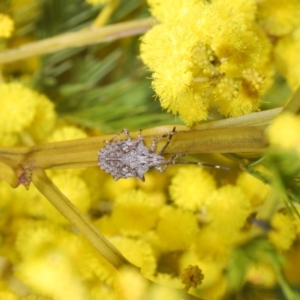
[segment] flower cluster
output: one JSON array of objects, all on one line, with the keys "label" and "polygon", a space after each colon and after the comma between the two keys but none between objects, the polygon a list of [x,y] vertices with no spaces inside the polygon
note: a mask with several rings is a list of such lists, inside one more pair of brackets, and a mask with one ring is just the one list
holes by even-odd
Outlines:
[{"label": "flower cluster", "polygon": [[[84,213],[88,214],[93,224],[132,264],[140,268],[141,274],[129,269],[122,269],[118,276],[113,269],[68,223],[32,185],[27,193],[22,187],[13,190],[1,181],[0,189],[2,197],[0,230],[3,242],[0,247],[1,257],[13,265],[14,269],[10,276],[23,286],[28,297],[39,294],[42,299],[65,299],[66,295],[72,299],[98,299],[102,297],[109,299],[139,299],[146,294],[152,299],[170,298],[175,299],[182,297],[182,292],[186,289],[196,297],[215,299],[222,297],[230,288],[231,280],[225,276],[225,270],[233,259],[232,252],[242,243],[251,239],[250,234],[252,226],[248,219],[264,204],[270,192],[270,187],[246,173],[239,174],[235,181],[218,183],[209,171],[198,166],[172,167],[160,176],[158,183],[156,173],[147,173],[145,183],[135,179],[123,179],[116,182],[107,174],[96,168],[47,172],[59,189]],[[289,251],[300,233],[300,222],[279,211],[274,217],[271,224],[274,229],[269,234],[269,241],[280,251]],[[56,123],[40,142],[52,142],[87,137],[86,133],[77,128]],[[276,277],[273,269],[262,261],[258,264],[248,266],[245,280],[252,284],[257,284],[256,267],[269,275],[260,278],[259,285],[268,287],[276,285]],[[21,296],[21,289],[14,290],[7,276],[0,280],[1,288],[0,297],[9,296],[19,300]],[[22,87],[22,93],[29,92],[28,96],[33,103],[43,96],[19,84],[12,84],[15,93]],[[151,284],[144,278],[149,278],[160,285]],[[24,133],[30,126],[30,121],[27,126],[22,127]],[[39,112],[46,115],[47,106]],[[38,127],[43,128],[43,121]],[[16,95],[11,93],[12,100]],[[21,111],[17,112],[21,119]],[[28,136],[33,131],[28,130]]]},{"label": "flower cluster", "polygon": [[[261,103],[261,96],[265,93],[272,83],[274,65],[271,54],[275,49],[267,35],[271,34],[277,36],[289,33],[299,25],[299,2],[292,0],[282,6],[274,4],[274,1],[251,1],[246,0],[228,1],[224,0],[202,1],[167,1],[149,0],[150,9],[153,16],[161,22],[143,36],[141,47],[141,58],[152,73],[152,86],[158,96],[162,107],[175,114],[179,114],[186,125],[191,126],[202,120],[208,119],[209,110],[217,106],[220,114],[227,117],[232,116],[238,116],[259,110]],[[277,45],[283,50],[279,54],[283,59],[282,68],[286,69],[286,74],[290,68],[296,72],[300,69],[291,65],[295,62],[291,55],[286,55],[286,41],[283,46]],[[286,60],[290,62],[286,67]]]},{"label": "flower cluster", "polygon": [[22,139],[27,140],[28,145],[39,142],[53,130],[56,119],[56,115],[54,111],[54,105],[47,97],[36,92],[30,89],[23,84],[15,82],[0,84],[0,92],[1,96],[0,103],[1,108],[0,115],[1,120],[0,131],[0,144],[6,146],[11,146],[20,144]]}]

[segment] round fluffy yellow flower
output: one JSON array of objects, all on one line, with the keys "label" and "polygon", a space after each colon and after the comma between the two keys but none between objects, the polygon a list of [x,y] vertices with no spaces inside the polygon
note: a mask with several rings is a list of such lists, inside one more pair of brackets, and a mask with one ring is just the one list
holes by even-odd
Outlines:
[{"label": "round fluffy yellow flower", "polygon": [[147,294],[148,281],[136,270],[132,268],[122,268],[118,274],[117,275],[115,281],[115,287],[116,295],[117,293],[119,299],[128,300],[138,300],[143,299]]},{"label": "round fluffy yellow flower", "polygon": [[[18,233],[16,241],[16,246],[17,252],[22,261],[26,261],[42,251],[49,248],[54,247],[58,248],[71,260],[73,265],[82,279],[87,280],[101,280],[107,284],[111,285],[115,269],[101,256],[99,254],[82,236],[77,235],[66,227],[47,221],[29,221],[23,223]],[[78,257],[82,258],[79,261]]]},{"label": "round fluffy yellow flower", "polygon": [[299,25],[300,21],[300,2],[297,0],[288,0],[284,1],[278,0],[265,0],[263,1],[257,1],[257,15],[258,21],[265,29],[270,35],[280,36],[285,35],[291,32],[295,28]]},{"label": "round fluffy yellow flower", "polygon": [[[102,193],[105,198],[113,201],[118,197],[131,190],[136,189],[138,184],[138,180],[134,178],[122,179],[116,181],[111,177],[113,176],[106,176],[103,185],[101,189]],[[97,172],[100,173],[107,174],[103,172],[99,172],[99,168],[97,166]]]},{"label": "round fluffy yellow flower", "polygon": [[[56,223],[65,224],[69,224],[68,220],[60,214],[54,206],[33,186],[31,186],[28,192],[21,187],[15,190],[15,195],[21,199],[14,205],[16,212],[20,213],[20,211],[28,215],[40,218],[46,218]],[[51,176],[51,177],[54,182],[62,192],[79,210],[85,213],[90,209],[91,205],[91,201],[90,192],[85,181],[75,174],[68,172],[62,171],[64,172],[58,172]]]},{"label": "round fluffy yellow flower", "polygon": [[63,141],[77,139],[86,138],[87,136],[87,134],[82,130],[74,126],[64,126],[60,128],[59,128],[52,133],[46,140],[49,143],[59,141]]},{"label": "round fluffy yellow flower", "polygon": [[[191,126],[197,121],[206,119],[208,115],[208,112],[209,102],[201,97],[201,93],[191,92],[193,91],[189,91],[181,95],[182,99],[182,101],[178,102],[178,112],[181,118],[187,126],[193,127]],[[171,104],[169,111],[172,111],[171,107],[173,106]]]},{"label": "round fluffy yellow flower", "polygon": [[256,111],[258,111],[261,103],[260,93],[249,93],[246,89],[242,87],[239,92],[238,96],[234,98],[231,99],[231,101],[222,101],[222,98],[219,98],[216,102],[218,103],[219,107],[219,112],[223,115],[227,117],[235,117],[250,113]]},{"label": "round fluffy yellow flower", "polygon": [[226,234],[224,235],[222,231],[215,230],[215,229],[208,225],[200,230],[199,234],[195,240],[195,251],[200,259],[209,259],[213,261],[217,261],[221,263],[225,263],[228,261],[229,255],[232,249],[236,243],[237,237],[234,233],[229,236]]},{"label": "round fluffy yellow flower", "polygon": [[189,247],[196,237],[199,230],[196,217],[193,213],[181,209],[177,209],[167,206],[165,206],[161,211],[161,217],[157,225],[156,232],[161,244],[162,248],[169,251],[184,250]]},{"label": "round fluffy yellow flower", "polygon": [[171,199],[175,202],[176,205],[182,208],[191,210],[195,211],[201,208],[209,195],[216,189],[216,183],[214,180],[213,176],[204,169],[198,166],[187,166],[185,167],[181,167],[172,179],[169,189]]},{"label": "round fluffy yellow flower", "polygon": [[31,135],[37,142],[41,142],[45,140],[53,129],[56,121],[56,115],[54,105],[46,96],[42,95],[38,95],[37,100],[37,104],[35,113],[31,126],[30,125],[29,131]]},{"label": "round fluffy yellow flower", "polygon": [[232,78],[224,77],[219,81],[217,85],[213,91],[213,94],[216,100],[216,101],[227,102],[231,101],[239,95],[240,83],[236,80]]},{"label": "round fluffy yellow flower", "polygon": [[264,183],[253,176],[245,172],[244,172],[239,175],[239,176],[237,180],[236,185],[242,188],[242,189],[249,199],[252,206],[255,207],[259,206],[263,204],[267,196],[271,190],[270,186]]},{"label": "round fluffy yellow flower", "polygon": [[47,247],[18,265],[16,269],[17,276],[26,284],[32,288],[37,293],[59,300],[71,299],[76,300],[86,300],[88,296],[88,292],[87,288],[78,275],[70,258],[58,248],[54,247]]},{"label": "round fluffy yellow flower", "polygon": [[300,117],[296,116],[291,113],[285,113],[278,116],[268,128],[267,130],[267,134],[270,144],[281,147],[288,150],[297,150],[300,155],[300,143],[299,139],[300,133]]},{"label": "round fluffy yellow flower", "polygon": [[8,15],[0,13],[0,38],[9,38],[14,30],[14,23],[13,21]]},{"label": "round fluffy yellow flower", "polygon": [[22,227],[19,231],[15,243],[16,249],[20,257],[25,260],[33,255],[42,249],[46,248],[51,245],[54,246],[58,246],[60,243],[63,236],[68,234],[68,231],[60,226],[49,221],[33,221],[23,222]]},{"label": "round fluffy yellow flower", "polygon": [[131,235],[140,235],[152,229],[155,225],[158,219],[159,210],[159,206],[151,202],[151,198],[146,193],[139,190],[132,190],[120,196],[116,199],[112,214],[112,219],[115,224],[119,229],[120,233]]},{"label": "round fluffy yellow flower", "polygon": [[152,248],[146,241],[141,239],[136,240],[120,236],[110,239],[110,241],[134,266],[141,268],[141,272],[149,277],[155,273],[157,265],[155,255],[154,257],[154,252]]},{"label": "round fluffy yellow flower", "polygon": [[149,296],[149,300],[166,299],[185,299],[186,296],[183,290],[181,289],[170,288],[163,283],[161,285],[160,281],[159,284],[152,285],[147,294],[147,299]]},{"label": "round fluffy yellow flower", "polygon": [[15,82],[5,84],[0,84],[0,108],[0,120],[1,118],[0,132],[20,132],[30,125],[34,118],[36,106],[37,106],[39,94],[33,91],[22,84]]},{"label": "round fluffy yellow flower", "polygon": [[247,218],[251,213],[251,209],[249,200],[244,193],[240,187],[229,185],[227,185],[220,188],[214,192],[207,200],[206,204],[207,214],[211,222],[211,226],[217,230],[226,234],[232,235],[242,228],[245,223]]},{"label": "round fluffy yellow flower", "polygon": [[[192,10],[196,14],[202,6],[201,1],[195,0],[185,1],[187,0],[179,0],[175,1],[171,0],[147,0],[150,7],[151,14],[161,21],[166,22],[172,22],[176,23],[179,20],[191,18],[190,13]],[[170,9],[172,9],[172,13],[170,13]]]},{"label": "round fluffy yellow flower", "polygon": [[[94,225],[103,235],[108,236],[114,236],[119,234],[119,228],[118,226],[111,217],[111,215],[105,215],[103,216],[94,222]],[[107,204],[113,206],[111,205],[113,204],[109,203]]]},{"label": "round fluffy yellow flower", "polygon": [[277,212],[279,213],[276,213],[271,222],[272,229],[269,233],[268,236],[273,245],[280,250],[288,250],[291,246],[296,237],[296,229],[294,225],[293,221],[290,216],[282,214],[283,213]]},{"label": "round fluffy yellow flower", "polygon": [[[193,82],[192,69],[191,71],[192,64],[191,60],[192,56],[192,51],[195,46],[197,41],[192,33],[188,33],[185,28],[180,27],[176,28],[168,24],[159,24],[150,30],[143,38],[141,46],[141,57],[146,64],[152,69],[158,71],[153,74],[154,81],[153,84],[154,89],[158,92],[162,99],[162,104],[164,108],[168,107],[172,98],[176,98],[180,95],[188,90]],[[158,52],[157,47],[158,43],[164,51]],[[166,52],[168,52],[168,56],[165,56]],[[168,86],[168,91],[164,90]],[[174,47],[179,48],[177,51]]]},{"label": "round fluffy yellow flower", "polygon": [[[58,174],[52,177],[53,181],[64,195],[83,213],[87,212],[90,208],[91,202],[90,193],[86,183],[79,177],[75,175],[72,175],[68,173],[61,173],[63,174]],[[46,200],[42,202],[44,209],[44,215],[52,221],[64,224],[69,224],[69,221],[57,211],[57,209],[53,206]]]},{"label": "round fluffy yellow flower", "polygon": [[[104,286],[105,285],[100,284],[96,281],[93,285],[89,285],[89,292],[90,296],[89,300],[97,300],[101,299],[110,300],[115,300],[116,298],[114,293],[112,293],[112,291]],[[26,300],[28,299],[23,299]],[[30,300],[29,298],[28,300]]]},{"label": "round fluffy yellow flower", "polygon": [[[255,0],[235,0],[234,3],[236,10],[243,14],[244,18],[247,22],[252,22],[255,20],[257,7],[256,2]],[[232,0],[213,0],[213,2],[221,2],[221,5],[225,5],[224,6],[228,5],[232,5]]]},{"label": "round fluffy yellow flower", "polygon": [[[59,244],[65,248],[67,252],[73,260],[73,262],[76,267],[81,278],[84,280],[92,282],[103,282],[105,285],[112,286],[116,270],[103,256],[99,255],[99,253],[83,236],[73,235],[70,237],[66,236],[64,240]],[[82,259],[78,259],[79,256]]]},{"label": "round fluffy yellow flower", "polygon": [[294,30],[291,34],[280,39],[276,45],[274,50],[274,54],[276,65],[280,71],[286,79],[290,87],[295,91],[300,85],[300,30],[300,26]]},{"label": "round fluffy yellow flower", "polygon": [[[108,174],[104,172],[99,172],[99,168],[98,166],[96,167],[92,167],[83,169],[81,174],[81,178],[86,182],[90,192],[91,200],[92,205],[98,206],[101,201],[101,200],[108,201],[109,199],[103,190],[104,188],[102,184],[108,178]],[[101,182],[101,188],[99,188],[99,182]],[[114,189],[118,189],[115,186]],[[73,169],[72,171],[76,170],[77,169]],[[111,177],[110,175],[109,178]]]}]

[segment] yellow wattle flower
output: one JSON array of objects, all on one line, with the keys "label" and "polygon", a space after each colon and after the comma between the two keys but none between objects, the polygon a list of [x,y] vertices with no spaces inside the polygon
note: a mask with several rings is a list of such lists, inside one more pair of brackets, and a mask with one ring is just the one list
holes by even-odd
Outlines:
[{"label": "yellow wattle flower", "polygon": [[286,150],[297,150],[300,156],[300,143],[299,139],[300,131],[300,118],[292,113],[285,113],[278,116],[267,129],[267,134],[269,141],[271,145],[278,146]]},{"label": "yellow wattle flower", "polygon": [[212,228],[209,224],[200,229],[199,233],[195,241],[195,251],[200,260],[206,259],[222,263],[226,263],[230,256],[232,250],[236,244],[238,235],[238,232],[233,231],[230,236],[222,231]]},{"label": "yellow wattle flower", "polygon": [[192,213],[188,211],[182,209],[166,206],[161,209],[161,217],[157,225],[156,229],[156,233],[158,237],[161,248],[169,251],[184,250],[190,246],[196,237],[199,230],[196,216]]},{"label": "yellow wattle flower", "polygon": [[279,0],[265,0],[263,1],[257,1],[257,14],[258,22],[264,27],[268,34],[278,36],[282,36],[288,34],[300,24],[300,2],[297,0],[287,0],[283,1]]},{"label": "yellow wattle flower", "polygon": [[144,192],[140,190],[133,190],[119,196],[115,201],[114,207],[111,216],[112,220],[115,224],[115,227],[119,228],[119,232],[125,235],[138,236],[144,234],[155,227],[156,223],[158,220],[159,210],[159,206],[153,203],[148,195]]},{"label": "yellow wattle flower", "polygon": [[298,26],[292,33],[280,39],[279,40],[274,49],[274,56],[276,65],[287,81],[289,85],[295,92],[300,85],[300,54],[299,56],[300,50],[300,26]]},{"label": "yellow wattle flower", "polygon": [[[220,113],[226,117],[238,116],[259,110],[263,79],[267,78],[270,85],[271,73],[266,66],[269,62],[269,51],[265,51],[266,37],[255,28],[255,2],[239,0],[237,6],[230,1],[213,1],[209,2],[199,1],[172,1],[149,0],[150,10],[162,22],[155,26],[143,36],[141,46],[141,57],[152,73],[152,86],[161,103],[162,107],[175,114],[179,114],[186,125],[191,126],[200,121],[207,119],[210,106],[214,106],[214,102],[218,103]],[[253,74],[247,70],[255,70]],[[250,7],[247,13],[245,7]]]},{"label": "yellow wattle flower", "polygon": [[157,266],[157,261],[152,247],[146,240],[142,239],[136,239],[119,236],[110,240],[115,247],[135,266],[141,268],[141,272],[147,277],[152,276],[155,274]]},{"label": "yellow wattle flower", "polygon": [[63,126],[59,128],[56,129],[51,135],[47,137],[46,141],[49,143],[53,142],[70,140],[77,139],[86,138],[88,135],[82,130],[74,126],[66,125],[68,126]]},{"label": "yellow wattle flower", "polygon": [[[90,209],[91,205],[91,201],[90,192],[85,181],[78,176],[75,175],[68,172],[62,172],[64,173],[52,175],[52,179],[54,183],[61,191],[81,212],[86,213]],[[69,224],[69,221],[65,217],[60,214],[56,208],[54,208],[47,200],[42,202],[44,215],[50,220],[56,223]]]},{"label": "yellow wattle flower", "polygon": [[[249,200],[247,196],[240,187],[235,186],[231,185],[226,185],[213,192],[211,196],[207,199],[206,204],[207,215],[210,221],[210,226],[222,233],[222,234],[231,236],[236,233],[244,226],[247,219],[251,213],[251,208]],[[228,216],[232,216],[229,219]]]},{"label": "yellow wattle flower", "polygon": [[269,238],[272,244],[278,249],[282,251],[283,250],[289,250],[292,245],[296,237],[296,228],[291,217],[282,213],[278,212],[279,213],[276,213],[271,221],[271,224],[272,228],[268,235]]},{"label": "yellow wattle flower", "polygon": [[118,298],[124,300],[139,300],[143,298],[147,293],[148,282],[147,281],[144,277],[142,277],[140,273],[133,269],[127,268],[123,268],[119,274],[117,276],[115,282],[115,290]]},{"label": "yellow wattle flower", "polygon": [[178,207],[189,210],[194,211],[200,210],[204,204],[207,198],[216,188],[216,183],[212,175],[207,171],[205,169],[198,166],[187,166],[180,168],[172,179],[169,189],[170,195],[171,198]]},{"label": "yellow wattle flower", "polygon": [[8,15],[1,13],[0,14],[0,38],[9,38],[14,30],[14,22]]},{"label": "yellow wattle flower", "polygon": [[44,142],[45,140],[48,136],[53,130],[56,122],[56,114],[54,106],[54,103],[49,100],[46,96],[40,94],[37,100],[37,104],[35,114],[33,120],[29,129],[29,132],[36,142]]},{"label": "yellow wattle flower", "polygon": [[0,84],[0,108],[0,117],[1,121],[0,128],[0,132],[6,132],[19,133],[27,127],[29,127],[34,118],[35,112],[36,107],[38,102],[39,94],[20,83],[14,82],[10,83],[6,83]]},{"label": "yellow wattle flower", "polygon": [[271,191],[271,187],[267,184],[264,183],[260,180],[249,174],[245,172],[243,172],[238,176],[237,180],[236,185],[242,188],[242,189],[249,199],[250,202],[252,207],[257,207],[263,204],[266,198],[270,192]]},{"label": "yellow wattle flower", "polygon": [[38,252],[34,255],[18,265],[17,270],[18,277],[31,288],[36,293],[60,300],[68,299],[79,300],[86,300],[88,296],[88,292],[87,287],[81,279],[69,257],[60,249],[55,247],[48,247]]}]

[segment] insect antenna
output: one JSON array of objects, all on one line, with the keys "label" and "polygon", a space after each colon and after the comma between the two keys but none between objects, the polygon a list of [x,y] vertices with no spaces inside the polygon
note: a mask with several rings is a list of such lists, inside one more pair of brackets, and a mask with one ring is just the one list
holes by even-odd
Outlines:
[{"label": "insect antenna", "polygon": [[164,172],[169,165],[180,164],[191,164],[208,167],[225,170],[230,170],[230,168],[226,166],[210,164],[201,162],[193,161],[182,161],[184,160],[179,161],[175,161],[176,158],[185,156],[185,154],[174,154],[167,160],[161,163],[160,165],[164,167],[158,167],[158,169],[160,172]]},{"label": "insect antenna", "polygon": [[218,169],[226,170],[230,170],[230,168],[226,166],[210,164],[206,163],[191,161],[172,161],[174,162],[170,162],[170,164],[193,164],[202,166],[215,168]]}]

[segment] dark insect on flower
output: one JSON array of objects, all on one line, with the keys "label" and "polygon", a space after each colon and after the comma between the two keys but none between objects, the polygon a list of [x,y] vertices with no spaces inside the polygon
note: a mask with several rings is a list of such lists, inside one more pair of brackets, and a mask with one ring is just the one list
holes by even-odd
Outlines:
[{"label": "dark insect on flower", "polygon": [[[217,165],[212,165],[199,162],[185,161],[174,161],[178,157],[183,157],[185,154],[174,154],[167,160],[161,155],[163,155],[171,140],[176,128],[174,127],[172,131],[159,137],[153,139],[150,149],[147,148],[144,143],[144,139],[141,134],[141,130],[136,140],[131,138],[128,130],[124,129],[109,141],[105,141],[106,146],[99,151],[98,158],[98,166],[106,172],[112,175],[115,180],[122,178],[139,178],[144,181],[144,175],[149,169],[154,168],[163,173],[170,164],[194,164],[213,167],[221,169],[227,169],[229,168]],[[157,153],[155,152],[157,141],[164,138],[168,138],[167,142],[161,150]],[[123,132],[127,140],[115,141]]]}]

